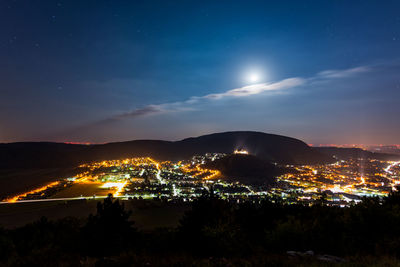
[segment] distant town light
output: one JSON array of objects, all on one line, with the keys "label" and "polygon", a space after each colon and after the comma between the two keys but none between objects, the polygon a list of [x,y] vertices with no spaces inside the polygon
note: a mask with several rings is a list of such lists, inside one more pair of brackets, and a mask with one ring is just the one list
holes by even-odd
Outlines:
[{"label": "distant town light", "polygon": [[248,151],[240,149],[241,150],[234,150],[234,154],[242,154],[247,155],[250,153]]}]

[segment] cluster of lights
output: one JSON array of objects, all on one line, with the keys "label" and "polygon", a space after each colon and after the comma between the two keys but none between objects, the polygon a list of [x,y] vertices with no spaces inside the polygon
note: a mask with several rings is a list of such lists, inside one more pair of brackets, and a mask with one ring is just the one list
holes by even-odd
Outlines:
[{"label": "cluster of lights", "polygon": [[[5,200],[11,203],[28,198],[46,198],[46,190],[51,189],[50,192],[54,192],[55,188],[62,190],[66,183],[70,185],[78,184],[92,184],[101,188],[113,191],[115,197],[137,196],[141,194],[147,198],[164,196],[172,198],[196,196],[193,192],[200,188],[210,190],[208,185],[212,183],[225,188],[226,196],[238,196],[243,197],[272,195],[285,197],[290,196],[293,191],[298,201],[310,201],[318,199],[321,192],[329,190],[334,194],[339,195],[342,201],[353,201],[357,196],[372,195],[382,196],[389,193],[390,189],[400,184],[400,180],[398,175],[400,162],[392,162],[373,160],[359,161],[355,160],[339,161],[334,164],[330,164],[314,166],[287,166],[296,170],[277,177],[278,182],[282,182],[288,186],[275,187],[267,190],[255,187],[242,185],[238,183],[230,183],[216,180],[223,176],[219,171],[205,168],[205,162],[212,160],[226,155],[209,153],[203,156],[194,156],[190,162],[159,162],[149,157],[104,161],[81,165],[84,170],[73,178],[50,183],[44,186]],[[151,183],[142,186],[136,181],[144,178],[135,178],[136,174],[139,177],[145,176]],[[235,150],[233,154],[249,154],[244,150]]]},{"label": "cluster of lights", "polygon": [[6,202],[13,203],[17,201],[22,198],[26,197],[26,196],[39,193],[44,191],[50,188],[51,188],[56,186],[61,183],[58,181],[47,184],[47,185],[44,186],[19,195],[13,197],[5,200],[8,201]]},{"label": "cluster of lights", "polygon": [[[391,188],[400,183],[399,176],[395,174],[398,171],[392,171],[392,169],[400,164],[400,162],[390,162],[375,160],[348,160],[346,161],[340,161],[334,164],[329,164],[317,166],[292,166],[296,172],[287,173],[278,177],[278,181],[286,183],[291,186],[286,191],[279,188],[274,189],[278,192],[288,192],[288,195],[292,191],[300,193],[297,197],[300,201],[308,197],[314,196],[314,200],[318,194],[324,191],[330,191],[345,201],[357,200],[361,196],[385,196],[390,192]],[[390,165],[385,168],[382,167],[388,164]]]},{"label": "cluster of lights", "polygon": [[234,154],[240,154],[247,155],[250,153],[248,151],[240,149],[241,150],[234,150]]}]

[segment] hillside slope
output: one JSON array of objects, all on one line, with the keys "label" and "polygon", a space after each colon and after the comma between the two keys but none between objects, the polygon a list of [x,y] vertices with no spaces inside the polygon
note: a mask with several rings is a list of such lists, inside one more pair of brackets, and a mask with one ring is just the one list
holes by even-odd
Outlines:
[{"label": "hillside slope", "polygon": [[348,148],[328,147],[316,147],[315,150],[320,152],[326,155],[331,157],[335,157],[338,159],[344,160],[352,158],[355,159],[361,158],[366,159],[389,160],[400,160],[400,155],[391,154],[383,153],[372,152],[358,148]]},{"label": "hillside slope", "polygon": [[225,157],[218,159],[214,161],[207,162],[205,166],[208,169],[212,169],[219,170],[222,174],[224,179],[226,179],[234,181],[238,181],[245,184],[250,184],[267,185],[273,184],[275,180],[275,176],[283,173],[283,169],[278,167],[273,164],[252,155],[231,154]]},{"label": "hillside slope", "polygon": [[277,135],[258,132],[242,132],[228,132],[211,134],[193,138],[188,138],[177,142],[154,140],[141,140],[113,143],[94,145],[81,145],[57,143],[20,143],[0,144],[0,168],[24,168],[57,167],[72,167],[84,162],[100,160],[113,159],[131,157],[140,157],[149,156],[161,160],[177,160],[186,159],[194,155],[204,154],[208,152],[231,153],[236,149],[244,149],[264,160],[284,164],[310,164],[332,162],[332,157],[321,153],[298,139]]}]

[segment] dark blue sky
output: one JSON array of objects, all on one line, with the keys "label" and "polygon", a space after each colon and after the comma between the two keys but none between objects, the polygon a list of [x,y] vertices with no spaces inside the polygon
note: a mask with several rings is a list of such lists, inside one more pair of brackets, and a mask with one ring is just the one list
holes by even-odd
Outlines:
[{"label": "dark blue sky", "polygon": [[[213,132],[232,130],[255,130],[297,137],[309,143],[400,143],[400,74],[400,2],[396,1],[125,1],[14,1],[2,0],[0,6],[0,142],[49,140],[54,141],[101,142],[148,138],[156,138],[173,140]],[[255,84],[248,81],[248,75],[258,74],[260,78]]]}]

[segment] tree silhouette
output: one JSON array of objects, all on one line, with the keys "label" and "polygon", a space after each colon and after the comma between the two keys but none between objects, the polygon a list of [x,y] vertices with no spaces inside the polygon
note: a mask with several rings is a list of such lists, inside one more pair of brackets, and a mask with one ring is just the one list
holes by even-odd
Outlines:
[{"label": "tree silhouette", "polygon": [[128,247],[133,244],[136,231],[136,229],[132,227],[133,222],[128,220],[132,212],[125,210],[124,204],[122,204],[110,194],[104,199],[103,203],[99,202],[97,204],[97,211],[96,215],[89,215],[88,221],[83,229],[84,235],[87,239],[86,248],[89,254],[98,255],[109,255]]}]

